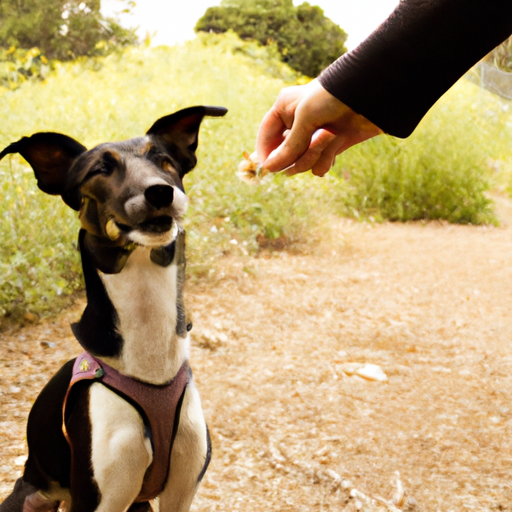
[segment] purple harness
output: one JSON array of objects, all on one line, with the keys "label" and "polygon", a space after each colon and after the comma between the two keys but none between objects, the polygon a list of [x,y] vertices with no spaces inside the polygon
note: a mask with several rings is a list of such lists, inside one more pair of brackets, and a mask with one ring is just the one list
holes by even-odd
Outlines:
[{"label": "purple harness", "polygon": [[137,405],[151,427],[153,451],[153,460],[146,472],[141,490],[135,502],[139,503],[153,499],[161,493],[165,485],[169,474],[170,458],[175,431],[175,418],[178,405],[188,383],[190,372],[188,362],[184,362],[174,379],[165,385],[152,385],[126,376],[84,351],[75,361],[72,376],[64,402],[63,409],[63,432],[71,446],[65,423],[67,402],[73,385],[82,380],[94,380],[103,384],[122,397]]}]

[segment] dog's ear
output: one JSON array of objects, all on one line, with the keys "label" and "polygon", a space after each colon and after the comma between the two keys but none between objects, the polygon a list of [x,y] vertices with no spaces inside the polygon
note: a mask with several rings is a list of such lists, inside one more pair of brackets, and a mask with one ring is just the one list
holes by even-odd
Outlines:
[{"label": "dog's ear", "polygon": [[36,176],[38,187],[44,192],[54,195],[61,195],[66,203],[74,209],[79,208],[73,195],[67,196],[69,184],[69,171],[75,159],[87,150],[86,148],[75,140],[63,134],[48,132],[41,132],[28,137],[24,137],[17,142],[11,144],[0,153],[0,160],[8,154],[19,153],[31,166]]},{"label": "dog's ear", "polygon": [[227,109],[223,107],[205,106],[195,106],[181,110],[157,120],[148,131],[147,134],[161,141],[169,154],[181,165],[180,174],[182,176],[194,168],[197,162],[195,152],[198,145],[198,134],[201,122],[205,116],[219,117],[223,116],[227,113]]}]

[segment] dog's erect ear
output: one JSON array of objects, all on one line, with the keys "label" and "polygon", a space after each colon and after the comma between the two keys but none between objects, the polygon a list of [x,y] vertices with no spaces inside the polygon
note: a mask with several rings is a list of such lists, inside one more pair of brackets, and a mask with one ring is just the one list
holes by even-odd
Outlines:
[{"label": "dog's erect ear", "polygon": [[161,141],[170,155],[177,160],[181,167],[181,174],[182,176],[194,168],[197,162],[195,154],[198,144],[198,134],[201,122],[205,116],[219,117],[223,116],[227,113],[227,109],[223,107],[205,106],[194,106],[179,111],[159,119],[153,125],[148,131],[147,135],[153,136]]},{"label": "dog's erect ear", "polygon": [[46,193],[54,195],[62,195],[65,202],[74,209],[78,209],[79,205],[74,205],[75,201],[70,198],[66,198],[66,192],[69,185],[69,171],[75,159],[87,149],[75,140],[63,134],[48,132],[40,132],[29,137],[25,137],[4,149],[0,154],[0,160],[8,154],[19,153],[33,168],[39,188]]}]

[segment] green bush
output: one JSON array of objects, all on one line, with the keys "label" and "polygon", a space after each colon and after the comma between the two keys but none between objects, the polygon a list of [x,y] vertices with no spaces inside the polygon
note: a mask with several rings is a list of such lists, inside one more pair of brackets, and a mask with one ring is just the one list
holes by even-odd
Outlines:
[{"label": "green bush", "polygon": [[339,157],[334,173],[345,180],[348,186],[347,210],[351,215],[403,221],[443,219],[453,223],[473,224],[496,223],[489,191],[498,181],[490,172],[492,154],[498,158],[506,146],[509,155],[510,120],[499,99],[464,80],[456,85],[423,120],[412,136],[405,140],[382,136],[355,147]]},{"label": "green bush", "polygon": [[347,51],[344,45],[347,35],[341,28],[325,16],[322,9],[305,2],[296,8],[291,0],[223,0],[220,6],[210,7],[196,25],[195,32],[224,33],[231,30],[244,40],[257,41],[262,45],[275,44],[282,60],[292,68],[307,76],[317,76],[322,70]]},{"label": "green bush", "polygon": [[51,64],[41,53],[38,48],[33,48],[29,50],[22,50],[13,47],[7,50],[0,48],[0,88],[15,89],[28,80],[34,79],[37,80],[44,80],[48,75],[52,68]]},{"label": "green bush", "polygon": [[365,154],[347,156],[347,163],[336,171],[347,179],[350,192],[347,207],[356,216],[371,216],[380,220],[386,219],[394,221],[427,220],[443,219],[453,223],[474,224],[495,223],[491,199],[485,194],[489,189],[489,181],[486,166],[473,154],[445,154],[445,147],[437,149],[438,140],[431,140],[435,145],[430,146],[426,138],[430,133],[420,140],[413,139],[405,143],[391,138],[369,141],[365,146]]},{"label": "green bush", "polygon": [[[383,219],[445,218],[453,222],[493,222],[492,209],[485,191],[496,183],[510,183],[510,174],[487,171],[498,161],[503,169],[510,168],[509,113],[498,109],[491,94],[463,81],[433,111],[409,141],[398,141],[383,137],[358,146],[339,157],[335,172],[320,180],[307,175],[290,178],[271,176],[258,187],[248,186],[235,176],[244,151],[252,152],[259,123],[282,87],[296,81],[295,73],[271,56],[273,49],[242,42],[232,34],[202,36],[194,41],[171,48],[137,48],[103,58],[72,63],[57,63],[44,82],[27,82],[14,91],[0,92],[0,108],[5,119],[0,128],[0,147],[38,131],[55,131],[68,134],[89,147],[108,140],[117,141],[140,135],[159,117],[188,106],[200,104],[221,105],[230,109],[225,118],[204,120],[199,137],[198,166],[184,181],[191,203],[186,219],[189,271],[197,276],[214,268],[217,260],[227,254],[253,254],[262,247],[297,247],[318,239],[332,214],[346,214]],[[19,315],[26,311],[45,313],[56,310],[68,294],[81,286],[81,270],[75,245],[79,225],[76,213],[65,207],[60,199],[42,194],[35,185],[31,170],[21,157],[13,155],[0,162],[0,222],[1,250],[0,314]]]},{"label": "green bush", "polygon": [[130,45],[136,42],[135,30],[122,28],[115,19],[104,17],[100,11],[100,0],[30,0],[1,0],[0,5],[0,47],[7,49],[11,47],[26,49],[39,48],[44,55],[51,59],[74,59],[81,56],[105,55],[116,47]]},{"label": "green bush", "polygon": [[21,163],[18,158],[14,158],[0,168],[0,187],[1,201],[0,231],[2,238],[0,249],[0,319],[7,314],[16,318],[21,317],[28,310],[38,313],[54,312],[57,307],[65,303],[71,293],[82,286],[79,257],[75,242],[77,235],[77,224],[72,211],[62,203],[41,193],[36,186],[32,170]]}]

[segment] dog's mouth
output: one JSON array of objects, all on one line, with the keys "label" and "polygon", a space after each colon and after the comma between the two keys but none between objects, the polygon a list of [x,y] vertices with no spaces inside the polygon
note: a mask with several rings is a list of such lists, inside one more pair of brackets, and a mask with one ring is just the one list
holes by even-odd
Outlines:
[{"label": "dog's mouth", "polygon": [[138,225],[138,229],[146,233],[158,233],[156,234],[164,233],[170,231],[173,221],[172,217],[164,215],[160,216],[146,220]]},{"label": "dog's mouth", "polygon": [[158,246],[165,245],[171,242],[176,238],[178,231],[178,224],[171,216],[163,215],[147,219],[139,223],[134,227],[118,222],[113,217],[106,223],[105,230],[111,241],[118,242],[124,239],[129,243],[134,242],[139,245],[148,246]]}]

